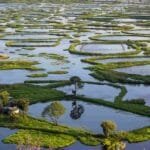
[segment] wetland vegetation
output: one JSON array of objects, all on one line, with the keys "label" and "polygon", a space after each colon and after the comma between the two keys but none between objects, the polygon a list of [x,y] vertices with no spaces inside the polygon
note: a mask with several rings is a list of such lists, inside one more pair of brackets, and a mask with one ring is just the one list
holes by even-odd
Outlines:
[{"label": "wetland vegetation", "polygon": [[[109,150],[121,150],[125,149],[130,150],[149,150],[150,146],[150,96],[149,92],[150,86],[150,26],[149,18],[150,9],[148,0],[136,1],[132,2],[123,0],[106,1],[96,0],[81,1],[77,0],[63,0],[59,1],[47,0],[40,2],[36,0],[31,1],[27,0],[8,0],[6,1],[0,0],[0,84],[0,131],[6,131],[6,134],[0,138],[0,149],[9,149],[13,150],[18,149],[41,149],[45,148],[54,149],[75,150],[79,149],[88,150],[104,149]],[[12,132],[8,132],[9,129],[13,129]]]}]

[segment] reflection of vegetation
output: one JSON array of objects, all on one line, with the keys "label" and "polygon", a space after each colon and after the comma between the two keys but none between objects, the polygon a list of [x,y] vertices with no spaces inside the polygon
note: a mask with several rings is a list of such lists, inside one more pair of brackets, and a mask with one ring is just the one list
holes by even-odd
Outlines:
[{"label": "reflection of vegetation", "polygon": [[[71,110],[70,115],[71,118],[74,119],[79,119],[83,113],[84,111],[84,107],[81,105],[77,104],[77,102],[75,98],[72,103],[73,110]],[[77,93],[77,89],[80,88],[84,87],[83,86],[83,82],[81,82],[81,80],[78,76],[74,76],[70,78],[71,85],[72,84],[74,84],[74,90],[72,90],[72,93],[74,97],[75,97]]]},{"label": "reflection of vegetation", "polygon": [[44,116],[48,115],[50,117],[53,122],[57,125],[58,124],[58,120],[60,117],[61,116],[65,113],[65,108],[60,102],[56,101],[54,102],[53,102],[45,108],[43,112],[42,111],[42,116],[46,117]]},{"label": "reflection of vegetation", "polygon": [[76,101],[75,101],[72,103],[73,109],[72,111],[71,109],[70,116],[72,119],[79,119],[84,112],[84,107],[82,105],[78,105]]}]

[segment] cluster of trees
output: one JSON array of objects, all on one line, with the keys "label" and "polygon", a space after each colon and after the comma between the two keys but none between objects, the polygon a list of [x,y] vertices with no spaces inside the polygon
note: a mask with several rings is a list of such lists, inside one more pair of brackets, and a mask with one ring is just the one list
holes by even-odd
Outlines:
[{"label": "cluster of trees", "polygon": [[27,113],[29,104],[29,100],[24,98],[19,99],[15,99],[11,100],[10,95],[7,91],[3,90],[5,91],[1,91],[0,94],[0,112],[3,113],[9,114],[11,120],[16,120],[19,116],[19,114],[15,113],[14,113],[13,109],[11,110],[13,111],[9,111],[12,109],[9,108],[16,108],[17,109],[22,110],[20,111],[24,114]]},{"label": "cluster of trees", "polygon": [[125,150],[126,145],[122,140],[122,139],[125,135],[127,133],[123,132],[117,132],[116,129],[117,131],[117,127],[116,123],[110,120],[105,120],[107,121],[103,121],[101,124],[101,128],[102,127],[105,138],[103,142],[104,148],[104,149],[109,150]]}]

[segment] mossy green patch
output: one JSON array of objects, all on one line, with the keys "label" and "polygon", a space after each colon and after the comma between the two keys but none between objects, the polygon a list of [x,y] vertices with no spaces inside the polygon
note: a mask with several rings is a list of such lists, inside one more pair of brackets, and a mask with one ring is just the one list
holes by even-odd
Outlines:
[{"label": "mossy green patch", "polygon": [[133,142],[140,142],[150,140],[150,126],[146,127],[143,128],[139,129],[138,129],[128,132],[126,139],[130,142],[132,143]]},{"label": "mossy green patch", "polygon": [[26,77],[30,77],[33,78],[43,77],[47,77],[49,75],[46,73],[38,73],[36,74],[31,74]]},{"label": "mossy green patch", "polygon": [[65,56],[53,53],[50,54],[46,53],[41,53],[37,56],[42,57],[43,57],[47,59],[52,59],[63,62],[68,62],[67,57],[65,57]]},{"label": "mossy green patch", "polygon": [[76,140],[75,138],[69,135],[63,134],[57,134],[46,132],[37,131],[33,130],[21,130],[16,133],[12,135],[11,135],[3,140],[4,143],[14,143],[18,145],[24,145],[37,146],[51,148],[59,148],[68,146],[74,143]]},{"label": "mossy green patch", "polygon": [[[66,145],[70,144],[81,138],[82,143],[88,144],[88,145],[99,144],[98,141],[99,137],[98,137],[92,133],[83,129],[69,127],[60,125],[56,125],[52,123],[42,120],[33,118],[28,116],[21,116],[14,122],[15,121],[12,122],[7,115],[0,115],[0,126],[5,127],[13,128],[24,129],[24,131],[22,132],[22,131],[17,134],[11,136],[7,138],[5,142],[14,143],[18,143],[19,137],[21,138],[21,140],[25,141],[24,140],[27,136],[27,135],[31,136],[34,140],[39,138],[39,133],[41,136],[39,143],[41,141],[40,146],[46,146],[46,147],[50,144],[49,141],[52,137],[52,142],[53,142],[51,146],[58,147],[63,147],[63,140],[67,142]],[[58,138],[58,141],[61,141],[62,138],[62,144],[61,142],[56,143],[56,138]],[[92,144],[91,140],[92,141],[95,142]],[[22,137],[19,136],[21,133]],[[87,139],[92,139],[90,140],[85,140]],[[25,134],[23,135],[22,135],[23,132]],[[49,140],[46,138],[50,138]],[[43,139],[43,140],[41,139],[42,137]],[[69,141],[70,138],[70,143]],[[48,145],[45,144],[47,143]]]},{"label": "mossy green patch", "polygon": [[41,101],[46,101],[57,100],[62,98],[66,95],[62,92],[58,91],[54,89],[49,89],[51,88],[36,85],[20,84],[17,84],[13,85],[5,85],[1,86],[1,89],[4,89],[8,91],[12,97],[16,98],[17,99],[22,98],[26,98],[30,100],[30,103],[35,103]]},{"label": "mossy green patch", "polygon": [[43,69],[33,66],[39,63],[35,61],[34,62],[28,61],[23,61],[17,60],[15,61],[1,61],[0,64],[0,69],[3,70],[18,69],[34,70],[43,70]]},{"label": "mossy green patch", "polygon": [[57,71],[49,71],[48,74],[67,74],[69,72],[65,71],[61,70],[63,71],[59,70]]}]

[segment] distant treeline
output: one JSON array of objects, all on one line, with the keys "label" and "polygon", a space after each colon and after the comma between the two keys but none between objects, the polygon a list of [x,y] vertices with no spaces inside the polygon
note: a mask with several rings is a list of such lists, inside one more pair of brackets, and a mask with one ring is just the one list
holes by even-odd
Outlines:
[{"label": "distant treeline", "polygon": [[92,0],[0,0],[0,3],[33,3],[37,2],[42,3],[50,2],[57,3],[77,3],[77,2],[81,3],[92,2]]}]

